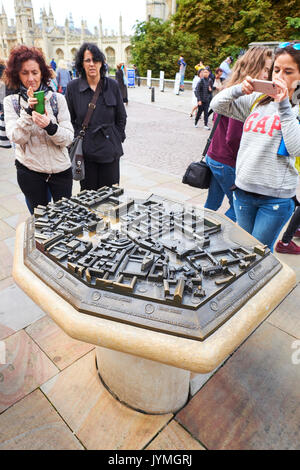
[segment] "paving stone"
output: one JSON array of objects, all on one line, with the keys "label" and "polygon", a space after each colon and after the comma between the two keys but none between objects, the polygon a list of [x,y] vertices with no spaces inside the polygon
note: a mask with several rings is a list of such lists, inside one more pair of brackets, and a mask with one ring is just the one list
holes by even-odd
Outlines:
[{"label": "paving stone", "polygon": [[28,212],[29,211],[14,215],[9,215],[11,216],[2,219],[4,222],[14,229],[16,229],[18,225],[26,220],[29,216],[29,214]]},{"label": "paving stone", "polygon": [[15,232],[10,225],[9,225],[2,220],[0,220],[0,241],[4,241],[3,240],[13,236],[15,233]]},{"label": "paving stone", "polygon": [[0,299],[1,297],[1,291],[6,289],[8,287],[14,284],[14,280],[13,277],[10,276],[0,281]]},{"label": "paving stone", "polygon": [[27,206],[26,205],[23,194],[21,194],[19,198],[18,195],[6,197],[1,197],[0,200],[0,207],[4,207],[7,210],[12,214],[20,213],[26,211]]},{"label": "paving stone", "polygon": [[268,318],[267,321],[277,327],[294,337],[300,339],[300,308],[294,308],[300,305],[300,285],[298,285],[283,301],[274,311]]},{"label": "paving stone", "polygon": [[300,449],[300,387],[300,366],[292,363],[292,344],[295,339],[266,322],[255,331],[255,332],[193,398],[184,409],[177,414],[176,418],[195,438],[199,440],[209,449],[275,449]]},{"label": "paving stone", "polygon": [[[300,279],[300,268],[299,255],[283,254],[275,252],[274,251],[275,256],[282,262],[286,264],[292,268],[295,271],[297,280],[299,283]],[[299,240],[295,239],[294,238],[295,243],[296,243],[300,246]],[[278,239],[282,238],[279,235]]]},{"label": "paving stone", "polygon": [[14,231],[14,236],[6,239],[4,240],[4,244],[5,244],[9,251],[13,256],[14,252],[15,240],[16,236],[15,238],[15,233]]},{"label": "paving stone", "polygon": [[6,328],[8,328],[14,332],[16,332],[45,316],[45,314],[22,290],[15,284],[14,284],[1,291],[0,318],[0,338],[3,337],[3,332],[2,328],[4,327],[4,333]]},{"label": "paving stone", "polygon": [[0,450],[79,450],[84,449],[76,438],[45,397],[39,389],[24,398],[0,415]]},{"label": "paving stone", "polygon": [[154,194],[172,200],[181,202],[185,202],[190,199],[192,195],[192,191],[188,189],[182,188],[182,185],[174,186],[174,184],[170,183],[165,183],[158,185],[154,186],[151,188]]},{"label": "paving stone", "polygon": [[44,384],[41,388],[52,404],[86,448],[102,450],[107,449],[113,450],[142,449],[166,424],[172,418],[172,414],[162,415],[148,415],[132,410],[114,399],[101,383],[97,375],[95,363],[95,353],[92,351],[61,372],[55,377]]},{"label": "paving stone", "polygon": [[0,219],[2,220],[11,215],[9,211],[7,211],[4,207],[0,206]]},{"label": "paving stone", "polygon": [[10,276],[11,276],[12,267],[13,263],[13,254],[9,248],[7,244],[7,240],[3,241],[0,241],[0,281]]},{"label": "paving stone", "polygon": [[157,437],[147,446],[145,450],[163,450],[161,451],[176,450],[182,451],[191,450],[206,450],[203,446],[193,438],[191,437],[189,433],[182,428],[177,422],[173,420],[166,428],[161,431]]},{"label": "paving stone", "polygon": [[55,375],[59,371],[56,367],[38,347],[28,335],[23,331],[16,333],[4,340],[6,353],[6,364],[0,365],[0,413],[7,408],[18,401]]},{"label": "paving stone", "polygon": [[0,187],[0,197],[12,195],[19,193],[20,191],[19,187],[12,183],[8,181],[2,181]]},{"label": "paving stone", "polygon": [[[162,99],[170,100],[170,105],[166,103],[160,107],[155,103],[146,105],[143,103],[134,102],[128,108],[128,117],[126,129],[126,133],[127,137],[124,143],[124,159],[128,162],[135,163],[150,167],[177,176],[182,177],[188,165],[193,161],[199,161],[203,149],[209,134],[207,131],[202,129],[202,123],[198,129],[194,129],[194,121],[189,119],[182,113],[183,109],[181,104],[186,101],[184,97],[179,97],[171,96],[173,91],[169,91]],[[189,103],[184,107],[184,112],[189,113],[191,109],[191,92],[188,99]],[[141,97],[135,97],[136,100],[145,99],[145,90],[141,90]],[[174,97],[176,101],[176,110],[164,109],[169,107],[173,103],[174,107]],[[132,95],[136,95],[134,91]]]},{"label": "paving stone", "polygon": [[76,360],[94,348],[96,346],[79,341],[72,338],[63,331],[52,319],[45,315],[45,317],[35,322],[26,329],[26,332],[39,346],[56,365],[61,370],[71,364]]}]

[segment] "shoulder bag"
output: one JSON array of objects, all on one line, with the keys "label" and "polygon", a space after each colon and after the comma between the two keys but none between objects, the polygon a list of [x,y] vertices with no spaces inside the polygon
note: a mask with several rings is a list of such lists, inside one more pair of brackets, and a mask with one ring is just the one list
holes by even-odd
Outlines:
[{"label": "shoulder bag", "polygon": [[211,176],[211,172],[209,167],[204,159],[206,155],[216,129],[220,120],[221,116],[219,113],[214,123],[214,125],[202,154],[203,155],[200,161],[190,163],[186,170],[182,180],[182,183],[190,185],[190,186],[202,189],[206,189],[209,188]]},{"label": "shoulder bag", "polygon": [[73,179],[77,181],[83,180],[85,177],[85,172],[84,159],[82,147],[83,141],[84,136],[94,110],[96,107],[96,103],[98,99],[100,93],[101,87],[101,80],[99,80],[91,102],[90,102],[88,106],[88,110],[82,125],[82,128],[79,134],[73,141],[69,149],[69,153],[71,161],[71,164]]}]

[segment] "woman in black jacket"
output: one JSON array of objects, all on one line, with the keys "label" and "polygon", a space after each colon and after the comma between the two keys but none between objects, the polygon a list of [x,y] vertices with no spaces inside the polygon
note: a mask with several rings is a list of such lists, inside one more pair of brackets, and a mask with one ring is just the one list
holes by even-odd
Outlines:
[{"label": "woman in black jacket", "polygon": [[119,88],[115,80],[105,77],[104,55],[94,43],[84,43],[79,50],[76,57],[76,68],[79,73],[80,78],[71,81],[67,86],[66,97],[76,137],[82,129],[82,125],[98,83],[101,79],[101,90],[98,99],[83,140],[83,149],[85,165],[85,179],[80,182],[81,190],[88,189],[96,190],[101,187],[119,184],[119,159],[123,154],[122,143],[125,139],[125,129],[127,116]]}]

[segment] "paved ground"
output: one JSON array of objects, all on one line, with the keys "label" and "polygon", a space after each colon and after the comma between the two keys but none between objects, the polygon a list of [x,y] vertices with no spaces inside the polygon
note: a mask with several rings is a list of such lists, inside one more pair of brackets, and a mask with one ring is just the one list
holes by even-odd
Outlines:
[{"label": "paved ground", "polygon": [[[16,180],[12,152],[0,150],[0,339],[6,348],[6,364],[0,364],[0,449],[153,449],[157,450],[226,449],[300,449],[300,363],[300,309],[300,262],[296,256],[283,256],[279,257],[296,270],[298,281],[297,287],[221,367],[209,375],[192,375],[190,402],[176,415],[151,416],[136,412],[114,400],[98,380],[95,371],[94,346],[76,341],[65,335],[15,284],[11,276],[16,225],[28,216],[23,196],[20,192]],[[121,185],[129,189],[148,191],[192,204],[204,204],[206,191],[197,190],[181,184],[181,176],[188,162],[199,157],[208,132],[194,127],[188,116],[191,106],[191,91],[176,97],[170,89],[164,93],[156,92],[156,102],[151,104],[149,90],[144,87],[129,90],[127,141],[125,145],[126,156],[122,160],[122,176]],[[74,192],[78,192],[78,185],[74,185]],[[221,211],[226,210],[226,202]]]}]

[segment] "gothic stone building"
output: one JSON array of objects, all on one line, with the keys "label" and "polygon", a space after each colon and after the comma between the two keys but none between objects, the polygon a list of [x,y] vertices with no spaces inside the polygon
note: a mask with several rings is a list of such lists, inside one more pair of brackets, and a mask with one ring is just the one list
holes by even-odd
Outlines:
[{"label": "gothic stone building", "polygon": [[[15,16],[15,20],[11,20],[10,25],[3,5],[0,17],[0,58],[7,59],[11,49],[18,44],[25,44],[29,46],[35,46],[41,49],[44,53],[48,62],[53,58],[57,61],[64,58],[69,64],[73,61],[77,51],[81,44],[86,41],[96,43],[105,54],[110,67],[115,68],[117,63],[124,62],[127,64],[131,64],[131,53],[130,36],[123,34],[122,27],[122,16],[119,17],[119,29],[117,33],[112,31],[110,35],[106,29],[103,33],[101,17],[99,20],[99,26],[94,28],[93,32],[89,31],[85,20],[81,20],[81,28],[75,28],[71,13],[64,26],[57,26],[50,5],[48,15],[45,8],[41,9],[39,23],[35,22],[33,9],[31,0],[14,0]],[[146,21],[151,17],[161,18],[164,21],[176,12],[176,0],[146,0]]]},{"label": "gothic stone building", "polygon": [[64,58],[69,64],[73,61],[77,51],[81,44],[86,41],[96,43],[105,54],[110,67],[115,68],[117,63],[123,62],[130,64],[131,60],[130,51],[130,36],[124,35],[122,29],[122,17],[119,18],[119,31],[108,34],[107,30],[103,31],[101,17],[99,20],[99,26],[94,28],[93,32],[88,30],[86,22],[82,20],[81,24],[81,28],[75,28],[71,15],[65,22],[65,26],[58,26],[55,21],[50,5],[48,15],[45,8],[41,10],[39,23],[35,23],[34,14],[31,0],[14,0],[15,14],[15,18],[9,25],[7,16],[3,6],[0,16],[0,57],[6,60],[11,49],[18,44],[25,44],[29,46],[35,46],[41,49],[44,53],[49,63],[53,57],[57,61]]},{"label": "gothic stone building", "polygon": [[156,18],[161,19],[165,22],[169,17],[175,13],[177,8],[177,4],[176,0],[147,0],[146,5],[146,19],[148,20],[152,17]]}]

